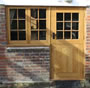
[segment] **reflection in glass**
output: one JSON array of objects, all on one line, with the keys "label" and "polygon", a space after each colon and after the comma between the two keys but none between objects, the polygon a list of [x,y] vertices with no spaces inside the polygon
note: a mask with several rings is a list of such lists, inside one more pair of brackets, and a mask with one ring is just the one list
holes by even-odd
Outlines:
[{"label": "reflection in glass", "polygon": [[31,40],[38,40],[38,31],[32,31],[31,34]]},{"label": "reflection in glass", "polygon": [[10,19],[17,19],[17,9],[10,9]]},{"label": "reflection in glass", "polygon": [[70,30],[71,28],[71,22],[65,22],[65,26],[64,24],[65,30]]},{"label": "reflection in glass", "polygon": [[31,29],[38,29],[38,20],[31,19]]},{"label": "reflection in glass", "polygon": [[78,39],[78,32],[72,32],[72,39]]},{"label": "reflection in glass", "polygon": [[38,9],[31,9],[31,18],[34,19],[38,17]]}]

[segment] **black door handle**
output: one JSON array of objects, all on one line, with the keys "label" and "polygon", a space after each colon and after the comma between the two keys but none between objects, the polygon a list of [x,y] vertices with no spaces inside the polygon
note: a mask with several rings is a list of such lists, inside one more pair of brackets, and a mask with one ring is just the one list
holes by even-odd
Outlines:
[{"label": "black door handle", "polygon": [[53,34],[53,39],[55,39],[55,35],[56,36],[54,32]]}]

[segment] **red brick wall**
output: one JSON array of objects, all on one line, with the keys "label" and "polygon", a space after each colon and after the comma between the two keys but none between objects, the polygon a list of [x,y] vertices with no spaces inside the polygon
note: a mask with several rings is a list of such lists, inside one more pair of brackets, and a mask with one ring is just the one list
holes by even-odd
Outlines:
[{"label": "red brick wall", "polygon": [[[1,6],[0,7],[0,47],[2,48],[2,46],[6,45],[7,41],[6,40],[6,25],[5,12],[5,7]],[[3,49],[1,49],[1,50],[2,50]]]},{"label": "red brick wall", "polygon": [[90,79],[90,8],[87,8],[86,13],[86,69],[85,70],[86,74],[86,78]]},{"label": "red brick wall", "polygon": [[47,47],[23,47],[17,48],[19,47],[15,48],[17,47],[11,48],[12,47],[8,48],[7,47],[6,54],[6,58],[7,56],[6,63],[4,60],[3,65],[4,63],[6,67],[7,77],[8,77],[10,81],[48,81],[49,79],[49,57],[50,59],[49,54],[50,54],[49,51],[49,47],[45,48]]}]

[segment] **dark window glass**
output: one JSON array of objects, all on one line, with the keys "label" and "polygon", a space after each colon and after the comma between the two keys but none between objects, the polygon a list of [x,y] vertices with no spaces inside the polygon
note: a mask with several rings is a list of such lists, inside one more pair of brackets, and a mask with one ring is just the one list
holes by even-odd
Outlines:
[{"label": "dark window glass", "polygon": [[71,28],[71,22],[65,22],[65,27],[64,25],[65,29],[66,30],[70,30]]},{"label": "dark window glass", "polygon": [[46,9],[39,9],[39,18],[46,18]]},{"label": "dark window glass", "polygon": [[11,21],[10,25],[12,26],[10,26],[12,31],[12,29],[17,29],[17,20],[11,20],[10,23]]},{"label": "dark window glass", "polygon": [[63,13],[57,13],[57,21],[63,21]]},{"label": "dark window glass", "polygon": [[36,31],[32,31],[31,34],[31,40],[38,40],[38,32]]},{"label": "dark window glass", "polygon": [[18,12],[18,16],[21,20],[23,18],[24,20],[25,16],[25,9],[19,9]]},{"label": "dark window glass", "polygon": [[38,20],[31,19],[31,29],[38,29]]},{"label": "dark window glass", "polygon": [[78,39],[78,32],[72,32],[72,39]]},{"label": "dark window glass", "polygon": [[71,19],[71,13],[65,13],[65,21],[70,21]]},{"label": "dark window glass", "polygon": [[63,30],[63,22],[57,22],[57,30]]},{"label": "dark window glass", "polygon": [[20,31],[19,34],[19,40],[26,40],[26,36],[25,31]]},{"label": "dark window glass", "polygon": [[31,18],[37,18],[38,16],[38,9],[31,9]]},{"label": "dark window glass", "polygon": [[17,19],[17,9],[10,9],[10,19]]},{"label": "dark window glass", "polygon": [[17,32],[13,32],[15,31],[11,32],[11,40],[17,40]]},{"label": "dark window glass", "polygon": [[40,31],[39,36],[39,40],[46,40],[46,32],[42,31]]},{"label": "dark window glass", "polygon": [[64,35],[65,40],[66,39],[70,39],[70,32],[65,32]]},{"label": "dark window glass", "polygon": [[19,20],[19,29],[25,29],[25,20]]},{"label": "dark window glass", "polygon": [[57,39],[63,39],[63,32],[57,32]]},{"label": "dark window glass", "polygon": [[46,29],[46,20],[39,20],[39,29]]},{"label": "dark window glass", "polygon": [[72,13],[72,20],[74,21],[78,21],[79,19],[79,14],[77,13]]},{"label": "dark window glass", "polygon": [[78,30],[78,22],[73,22],[72,25],[72,30]]}]

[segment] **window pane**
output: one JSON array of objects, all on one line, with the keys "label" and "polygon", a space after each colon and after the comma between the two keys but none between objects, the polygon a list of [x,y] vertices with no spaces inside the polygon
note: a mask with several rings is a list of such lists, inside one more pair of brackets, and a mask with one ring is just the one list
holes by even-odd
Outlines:
[{"label": "window pane", "polygon": [[31,34],[31,40],[38,40],[38,32],[36,31],[32,31]]},{"label": "window pane", "polygon": [[39,29],[46,29],[46,20],[39,20]]},{"label": "window pane", "polygon": [[39,9],[39,18],[46,18],[46,9]]},{"label": "window pane", "polygon": [[79,14],[77,13],[72,13],[72,20],[74,21],[78,21],[79,19]]},{"label": "window pane", "polygon": [[10,9],[10,19],[17,19],[17,9]]},{"label": "window pane", "polygon": [[57,32],[57,36],[56,34],[57,38],[58,39],[63,39],[63,32]]},{"label": "window pane", "polygon": [[17,40],[17,32],[11,32],[11,40]]},{"label": "window pane", "polygon": [[46,40],[46,32],[42,31],[40,31],[39,36],[39,40]]},{"label": "window pane", "polygon": [[63,22],[57,22],[57,30],[63,30]]},{"label": "window pane", "polygon": [[18,15],[19,19],[22,19],[23,18],[24,20],[25,16],[25,9],[19,9],[18,11]]},{"label": "window pane", "polygon": [[17,20],[12,20],[10,21],[11,23],[10,22],[11,31],[13,29],[17,29]]},{"label": "window pane", "polygon": [[38,29],[38,20],[31,19],[31,29]]},{"label": "window pane", "polygon": [[19,29],[25,29],[25,20],[19,20]]},{"label": "window pane", "polygon": [[71,19],[71,13],[65,13],[65,21],[70,21]]},{"label": "window pane", "polygon": [[38,9],[31,9],[31,18],[33,18],[33,19],[38,17]]},{"label": "window pane", "polygon": [[71,23],[69,22],[65,22],[65,30],[70,30],[71,28]]},{"label": "window pane", "polygon": [[78,32],[72,32],[72,39],[78,39]]},{"label": "window pane", "polygon": [[65,32],[64,35],[65,40],[66,39],[70,39],[70,32]]},{"label": "window pane", "polygon": [[72,30],[78,30],[78,22],[73,22],[72,25]]},{"label": "window pane", "polygon": [[24,31],[20,31],[19,34],[19,40],[26,40],[26,35]]},{"label": "window pane", "polygon": [[63,21],[63,13],[57,13],[57,21]]}]

